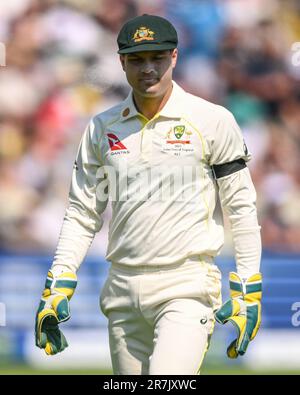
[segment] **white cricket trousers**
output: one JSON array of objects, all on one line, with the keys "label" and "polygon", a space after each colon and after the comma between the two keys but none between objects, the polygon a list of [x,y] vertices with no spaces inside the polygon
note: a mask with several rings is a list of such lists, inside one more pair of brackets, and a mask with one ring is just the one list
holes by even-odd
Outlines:
[{"label": "white cricket trousers", "polygon": [[131,267],[116,263],[112,263],[109,274],[101,293],[100,302],[101,310],[108,319],[110,350],[114,375],[171,375],[175,374],[188,375],[198,374],[214,328],[214,311],[221,306],[221,274],[211,257],[205,256],[197,256],[188,259],[181,263],[164,266],[147,265],[138,267]]}]

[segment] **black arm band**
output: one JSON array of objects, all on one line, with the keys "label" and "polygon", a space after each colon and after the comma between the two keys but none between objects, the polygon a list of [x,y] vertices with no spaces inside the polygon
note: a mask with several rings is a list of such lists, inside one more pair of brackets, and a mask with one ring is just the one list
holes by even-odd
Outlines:
[{"label": "black arm band", "polygon": [[244,159],[238,159],[231,162],[226,163],[218,165],[212,165],[212,168],[215,178],[216,179],[229,175],[243,169],[243,168],[247,167],[246,163],[245,163]]}]

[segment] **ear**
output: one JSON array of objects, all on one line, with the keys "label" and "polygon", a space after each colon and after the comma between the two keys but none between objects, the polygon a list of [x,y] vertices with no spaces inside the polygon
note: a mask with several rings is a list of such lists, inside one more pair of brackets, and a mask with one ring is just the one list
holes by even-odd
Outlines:
[{"label": "ear", "polygon": [[178,56],[178,50],[179,49],[175,48],[172,53],[171,55],[172,67],[174,69],[176,65]]},{"label": "ear", "polygon": [[122,67],[123,71],[125,71],[125,55],[120,55],[119,57]]}]

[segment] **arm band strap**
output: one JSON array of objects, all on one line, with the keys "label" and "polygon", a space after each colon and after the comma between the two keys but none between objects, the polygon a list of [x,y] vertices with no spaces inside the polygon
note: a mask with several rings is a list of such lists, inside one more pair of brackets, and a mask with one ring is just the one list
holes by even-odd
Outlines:
[{"label": "arm band strap", "polygon": [[212,169],[214,174],[215,179],[217,179],[231,174],[243,169],[247,166],[244,160],[245,159],[238,159],[231,162],[226,163],[218,165],[212,165]]}]

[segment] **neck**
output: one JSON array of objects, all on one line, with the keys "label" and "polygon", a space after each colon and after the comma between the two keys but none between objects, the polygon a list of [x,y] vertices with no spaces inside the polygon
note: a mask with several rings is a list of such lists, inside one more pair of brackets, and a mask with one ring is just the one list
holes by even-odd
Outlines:
[{"label": "neck", "polygon": [[142,114],[148,119],[152,119],[164,106],[168,100],[172,92],[172,85],[170,85],[170,86],[162,97],[148,98],[142,97],[137,94],[134,91],[133,96],[134,102],[136,106],[138,111]]}]

